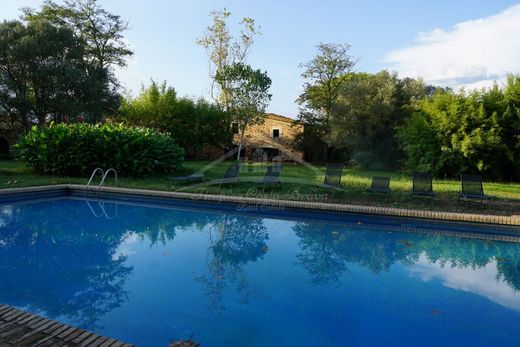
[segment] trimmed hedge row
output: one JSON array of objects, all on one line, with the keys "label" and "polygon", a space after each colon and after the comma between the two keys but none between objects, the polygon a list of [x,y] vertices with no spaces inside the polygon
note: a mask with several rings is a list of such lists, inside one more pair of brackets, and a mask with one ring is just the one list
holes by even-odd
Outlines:
[{"label": "trimmed hedge row", "polygon": [[182,165],[184,150],[175,144],[170,136],[152,129],[144,128],[125,127],[120,125],[56,124],[42,128],[33,127],[31,131],[20,139],[17,144],[18,156],[29,163],[38,173],[45,174],[69,176],[89,176],[96,167],[101,167],[105,169],[112,167],[116,169],[120,175],[137,176],[143,176],[155,173],[170,173]]}]

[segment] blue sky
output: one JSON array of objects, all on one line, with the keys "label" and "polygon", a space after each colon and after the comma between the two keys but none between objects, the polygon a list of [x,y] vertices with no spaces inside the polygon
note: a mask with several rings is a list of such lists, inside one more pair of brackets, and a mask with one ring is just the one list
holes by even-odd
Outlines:
[{"label": "blue sky", "polygon": [[[150,79],[165,80],[176,89],[179,95],[194,97],[209,97],[208,61],[204,51],[195,41],[210,23],[209,11],[226,7],[232,13],[229,22],[234,32],[238,31],[236,25],[243,16],[253,17],[261,28],[262,35],[256,38],[248,62],[254,67],[266,70],[273,81],[271,92],[274,95],[268,111],[293,117],[299,112],[295,101],[301,90],[302,81],[298,64],[311,59],[319,42],[348,43],[352,46],[352,54],[360,60],[354,70],[374,72],[384,68],[398,71],[401,76],[423,76],[427,82],[455,87],[476,87],[487,86],[494,80],[503,81],[506,72],[520,73],[520,5],[519,1],[494,0],[420,1],[416,0],[372,1],[323,0],[319,1],[245,0],[152,0],[144,1],[98,0],[102,6],[128,20],[131,28],[125,36],[135,53],[127,68],[118,72],[121,81],[134,95],[138,92],[142,83],[148,83]],[[0,2],[0,20],[17,18],[21,7],[39,7],[41,0],[10,0]]]}]

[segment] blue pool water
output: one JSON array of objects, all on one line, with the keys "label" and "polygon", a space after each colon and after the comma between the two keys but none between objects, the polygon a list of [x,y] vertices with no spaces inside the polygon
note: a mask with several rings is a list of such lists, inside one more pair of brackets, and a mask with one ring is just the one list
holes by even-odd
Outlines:
[{"label": "blue pool water", "polygon": [[327,218],[330,222],[277,213],[255,215],[235,212],[232,208],[220,212],[203,205],[199,209],[180,205],[149,206],[142,203],[106,202],[103,210],[97,202],[71,198],[44,201],[0,204],[0,302],[143,346],[167,346],[170,339],[192,338],[206,346],[520,346],[520,248],[519,244],[402,232],[392,221],[371,224],[357,217]]}]

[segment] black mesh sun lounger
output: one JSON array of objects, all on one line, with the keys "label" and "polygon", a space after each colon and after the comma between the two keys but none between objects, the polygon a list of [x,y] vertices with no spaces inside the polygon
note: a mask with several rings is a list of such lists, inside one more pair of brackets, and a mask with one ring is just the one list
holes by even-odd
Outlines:
[{"label": "black mesh sun lounger", "polygon": [[390,181],[390,177],[380,176],[373,176],[371,186],[368,190],[369,192],[374,193],[389,193],[390,189],[389,187]]},{"label": "black mesh sun lounger", "polygon": [[433,192],[432,181],[432,174],[427,172],[415,172],[413,175],[413,185],[411,194],[412,198],[416,196],[425,196],[433,198],[436,194]]}]

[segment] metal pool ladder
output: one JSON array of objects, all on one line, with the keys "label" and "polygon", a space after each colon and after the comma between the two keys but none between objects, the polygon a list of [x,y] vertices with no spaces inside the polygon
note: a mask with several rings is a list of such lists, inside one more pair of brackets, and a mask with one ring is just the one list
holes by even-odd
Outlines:
[{"label": "metal pool ladder", "polygon": [[99,194],[100,190],[103,185],[106,178],[110,172],[114,172],[115,182],[116,187],[118,184],[118,177],[117,172],[114,168],[110,168],[106,171],[105,171],[101,168],[96,168],[92,173],[88,182],[86,186],[85,187],[85,196],[87,195],[88,191],[88,189],[93,179],[99,171],[99,174],[100,172],[102,178],[97,190],[97,196],[99,199]]},{"label": "metal pool ladder", "polygon": [[105,203],[102,201],[98,199],[97,203],[101,211],[100,213],[96,213],[94,208],[92,206],[88,199],[85,199],[85,201],[93,215],[97,218],[99,218],[105,216],[108,220],[114,219],[117,217],[118,213],[118,204],[114,202],[114,211],[112,215],[109,215],[105,207]]}]

